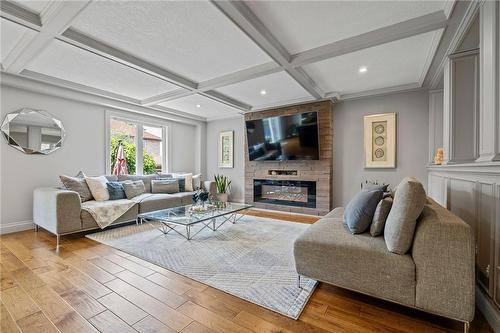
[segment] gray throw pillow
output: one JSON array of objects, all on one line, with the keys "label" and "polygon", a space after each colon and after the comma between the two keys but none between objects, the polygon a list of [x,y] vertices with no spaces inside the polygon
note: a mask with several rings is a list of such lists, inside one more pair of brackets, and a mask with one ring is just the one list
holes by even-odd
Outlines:
[{"label": "gray throw pillow", "polygon": [[344,221],[351,233],[356,234],[365,232],[369,227],[378,203],[382,199],[383,193],[381,190],[361,190],[348,204],[344,212]]},{"label": "gray throw pillow", "polygon": [[58,176],[65,187],[65,188],[71,191],[74,191],[78,193],[80,197],[82,202],[85,202],[94,199],[85,179],[85,174],[81,171],[74,177],[64,175]]},{"label": "gray throw pillow", "polygon": [[375,237],[380,235],[383,233],[386,221],[387,218],[392,206],[393,200],[391,197],[386,197],[379,202],[375,211],[370,229],[371,236]]},{"label": "gray throw pillow", "polygon": [[122,182],[122,183],[127,199],[131,199],[139,195],[146,193],[146,191],[144,183],[141,179],[136,181],[126,181]]},{"label": "gray throw pillow", "polygon": [[405,254],[410,248],[412,244],[417,220],[423,209],[426,202],[426,193],[421,183],[413,177],[405,177],[397,187],[394,197],[394,201],[386,222],[384,230],[384,238],[389,251],[398,254]]},{"label": "gray throw pillow", "polygon": [[158,180],[152,180],[151,183],[152,189],[152,193],[164,193],[169,194],[178,193],[179,191],[179,183],[177,179],[160,179]]},{"label": "gray throw pillow", "polygon": [[139,181],[139,180],[143,181],[143,183],[145,187],[145,192],[150,193],[151,193],[151,180],[158,179],[158,175],[156,174],[152,174],[150,175],[118,175],[118,181],[122,182],[125,181]]}]

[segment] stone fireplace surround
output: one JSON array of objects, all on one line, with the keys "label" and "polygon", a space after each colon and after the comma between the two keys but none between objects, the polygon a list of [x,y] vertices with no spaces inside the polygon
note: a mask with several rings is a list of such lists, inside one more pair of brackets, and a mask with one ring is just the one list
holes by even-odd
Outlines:
[{"label": "stone fireplace surround", "polygon": [[[329,101],[322,101],[255,112],[245,113],[245,120],[250,120],[308,112],[318,112],[320,156],[319,160],[295,161],[249,161],[247,142],[245,137],[245,202],[252,204],[257,208],[323,216],[333,209],[333,128],[332,114],[333,103]],[[277,200],[254,201],[255,196],[254,189],[254,180],[270,180],[295,182],[300,181],[315,182],[315,208],[310,205],[279,204]]]}]

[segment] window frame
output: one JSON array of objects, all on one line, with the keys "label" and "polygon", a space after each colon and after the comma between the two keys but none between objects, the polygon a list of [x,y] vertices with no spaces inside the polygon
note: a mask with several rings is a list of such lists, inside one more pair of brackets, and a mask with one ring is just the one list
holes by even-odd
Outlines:
[{"label": "window frame", "polygon": [[149,116],[137,115],[121,112],[111,111],[107,110],[105,117],[106,128],[105,139],[105,166],[106,174],[111,174],[111,150],[110,148],[111,132],[110,124],[112,119],[134,123],[136,126],[135,142],[136,146],[136,175],[143,175],[143,151],[144,145],[143,140],[144,126],[156,127],[162,129],[162,173],[168,173],[171,169],[171,160],[169,155],[171,151],[170,143],[172,142],[169,129],[169,123],[163,119]]}]

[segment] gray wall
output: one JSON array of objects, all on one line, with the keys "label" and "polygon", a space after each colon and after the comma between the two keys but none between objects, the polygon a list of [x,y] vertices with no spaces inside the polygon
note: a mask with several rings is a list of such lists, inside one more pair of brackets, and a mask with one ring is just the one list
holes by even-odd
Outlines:
[{"label": "gray wall", "polygon": [[[0,140],[1,213],[0,230],[4,232],[14,231],[18,228],[29,227],[32,219],[32,197],[33,189],[37,187],[59,185],[58,176],[62,174],[74,175],[80,170],[90,175],[99,175],[105,173],[105,110],[113,110],[112,108],[88,104],[4,86],[0,89],[1,97],[1,119],[3,120],[6,114],[25,107],[44,110],[48,111],[63,122],[67,133],[66,141],[61,149],[47,156],[33,155],[26,155],[8,146],[4,139]],[[195,171],[196,131],[194,126],[177,123],[169,123],[169,127],[172,131],[171,155],[173,171]]]},{"label": "gray wall", "polygon": [[[227,119],[212,121],[207,124],[207,140],[206,144],[207,148],[207,174],[209,179],[213,179],[214,174],[222,174],[230,178],[232,182],[231,189],[230,200],[244,202],[244,121],[242,116],[237,118]],[[218,168],[218,144],[219,132],[228,130],[234,130],[234,168],[229,169],[225,168]]]},{"label": "gray wall", "polygon": [[[360,187],[360,183],[365,180],[376,180],[389,183],[393,186],[397,185],[404,176],[415,176],[425,185],[427,181],[426,167],[428,158],[428,92],[420,91],[366,98],[338,103],[334,105],[334,196],[335,206],[345,205],[356,193]],[[372,114],[388,113],[394,111],[397,115],[397,130],[396,169],[364,169],[363,128],[363,116]]]},{"label": "gray wall", "polygon": [[[358,192],[362,180],[376,180],[389,183],[394,186],[405,176],[416,176],[426,187],[427,181],[426,167],[428,159],[428,92],[420,91],[365,98],[334,104],[334,194],[335,206],[345,205]],[[236,119],[218,120],[207,123],[207,172],[210,177],[215,173],[220,173],[230,177],[234,184],[232,194],[234,200],[243,200],[244,193],[244,123],[242,118]],[[389,112],[397,112],[397,169],[364,169],[363,124],[363,116],[368,115]],[[217,165],[217,143],[219,131],[235,130],[235,169],[219,169]]]}]

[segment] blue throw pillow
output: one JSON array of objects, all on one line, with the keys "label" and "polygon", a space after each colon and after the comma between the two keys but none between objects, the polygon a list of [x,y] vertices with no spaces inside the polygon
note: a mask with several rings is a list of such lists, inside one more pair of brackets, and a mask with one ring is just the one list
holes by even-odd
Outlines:
[{"label": "blue throw pillow", "polygon": [[361,190],[347,205],[344,212],[344,222],[352,234],[364,233],[369,227],[371,223],[377,206],[383,196],[382,190],[378,189],[372,190]]},{"label": "blue throw pillow", "polygon": [[121,182],[109,182],[107,183],[107,187],[109,194],[110,201],[111,200],[113,200],[126,199],[126,195],[124,189],[124,188]]}]

